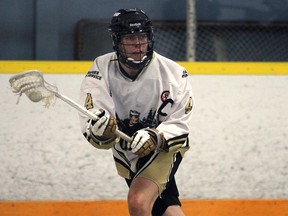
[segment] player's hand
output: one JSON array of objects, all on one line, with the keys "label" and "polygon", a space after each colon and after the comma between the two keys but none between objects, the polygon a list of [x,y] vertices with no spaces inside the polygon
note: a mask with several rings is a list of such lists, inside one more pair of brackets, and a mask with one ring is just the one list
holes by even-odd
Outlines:
[{"label": "player's hand", "polygon": [[140,157],[142,157],[146,156],[156,149],[158,150],[160,148],[165,145],[164,144],[165,140],[163,134],[158,132],[156,129],[152,129],[147,128],[139,130],[133,134],[132,139],[131,146],[131,151]]},{"label": "player's hand", "polygon": [[99,109],[96,113],[96,115],[100,118],[97,120],[92,120],[91,123],[91,130],[94,135],[105,139],[117,137],[116,136],[114,133],[117,127],[117,123],[115,117],[112,116],[105,112],[105,110],[101,109]]}]

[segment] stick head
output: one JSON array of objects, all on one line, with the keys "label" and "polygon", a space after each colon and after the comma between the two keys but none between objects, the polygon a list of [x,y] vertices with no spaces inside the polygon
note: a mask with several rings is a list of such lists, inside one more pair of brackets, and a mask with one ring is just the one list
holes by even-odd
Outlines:
[{"label": "stick head", "polygon": [[57,93],[57,88],[54,86],[48,83],[44,80],[43,75],[40,71],[34,70],[30,70],[15,75],[10,78],[9,80],[11,88],[14,93],[19,94],[18,104],[19,100],[23,93],[27,94],[26,95],[31,101],[36,102],[42,101],[44,102],[46,107],[49,107],[50,105],[55,103],[55,93]]}]

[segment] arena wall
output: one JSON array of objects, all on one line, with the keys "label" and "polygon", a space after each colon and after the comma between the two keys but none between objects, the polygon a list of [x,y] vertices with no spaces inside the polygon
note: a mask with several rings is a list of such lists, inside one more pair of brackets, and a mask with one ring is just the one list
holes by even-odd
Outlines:
[{"label": "arena wall", "polygon": [[[187,215],[202,215],[221,216],[230,211],[230,215],[287,215],[288,185],[287,181],[288,169],[288,149],[287,145],[288,127],[288,103],[287,99],[288,83],[288,63],[195,63],[179,62],[188,68],[196,102],[191,127],[191,148],[177,174],[177,179]],[[47,109],[40,103],[32,103],[26,96],[20,97],[20,103],[16,105],[17,97],[11,91],[8,80],[13,74],[30,69],[38,69],[44,72],[45,79],[58,87],[61,92],[71,98],[77,100],[81,81],[92,62],[26,62],[2,61],[0,65],[1,122],[0,157],[0,215],[35,215],[40,208],[52,215],[65,215],[71,206],[91,209],[84,214],[91,215],[106,205],[114,206],[125,209],[125,203],[127,188],[123,180],[116,175],[111,152],[97,150],[87,143],[81,134],[76,111],[59,100],[54,107]],[[76,210],[69,215],[78,215]]]}]

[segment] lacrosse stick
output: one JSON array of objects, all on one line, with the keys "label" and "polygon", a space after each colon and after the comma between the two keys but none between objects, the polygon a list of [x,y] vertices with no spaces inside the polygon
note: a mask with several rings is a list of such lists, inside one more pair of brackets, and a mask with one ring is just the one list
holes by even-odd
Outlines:
[{"label": "lacrosse stick", "polygon": [[[30,71],[23,72],[13,76],[9,80],[10,84],[12,88],[12,92],[19,94],[19,99],[18,97],[17,103],[19,103],[20,98],[24,92],[31,101],[36,102],[43,101],[46,107],[48,107],[56,102],[56,97],[60,99],[76,109],[90,118],[98,121],[99,117],[93,113],[89,111],[58,91],[57,87],[45,81],[42,73],[36,70],[28,70]],[[121,131],[116,128],[115,134],[123,139],[128,142],[131,142],[131,138]]]}]

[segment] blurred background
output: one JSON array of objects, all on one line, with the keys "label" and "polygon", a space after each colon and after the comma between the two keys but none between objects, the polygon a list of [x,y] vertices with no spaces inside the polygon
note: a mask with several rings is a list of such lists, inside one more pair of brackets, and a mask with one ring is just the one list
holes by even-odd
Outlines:
[{"label": "blurred background", "polygon": [[164,55],[178,61],[287,61],[288,57],[288,28],[288,0],[182,0],[178,1],[172,0],[148,0],[142,1],[124,0],[118,1],[106,0],[0,0],[0,49],[0,60],[92,60],[98,55],[112,50],[110,39],[107,29],[108,24],[114,12],[121,8],[137,7],[143,9],[154,22],[156,42],[155,50]]}]

